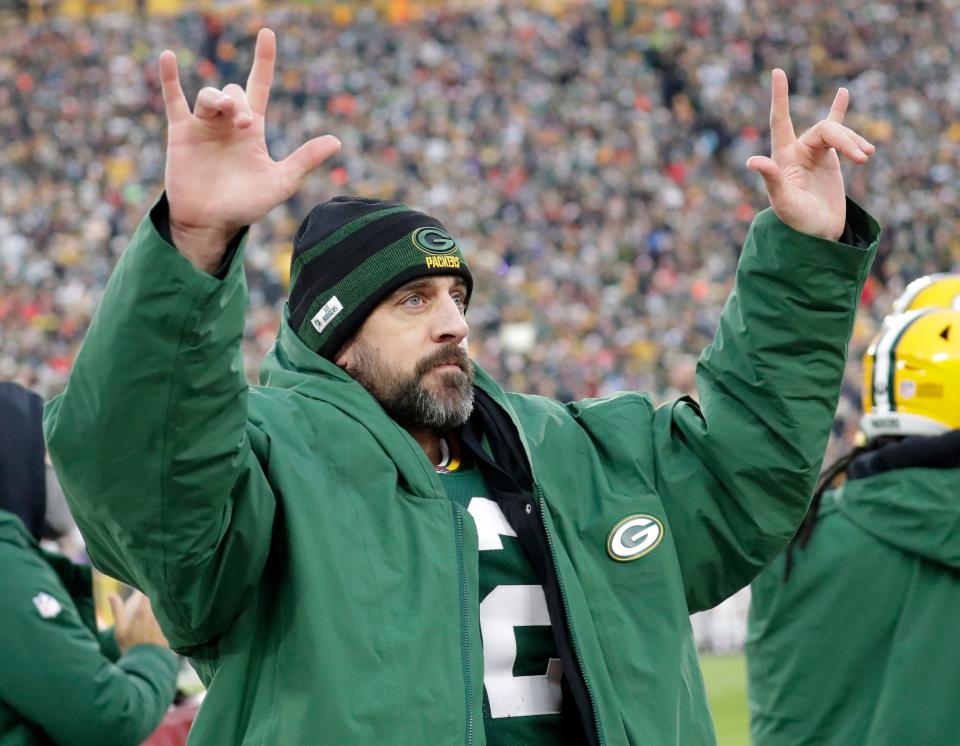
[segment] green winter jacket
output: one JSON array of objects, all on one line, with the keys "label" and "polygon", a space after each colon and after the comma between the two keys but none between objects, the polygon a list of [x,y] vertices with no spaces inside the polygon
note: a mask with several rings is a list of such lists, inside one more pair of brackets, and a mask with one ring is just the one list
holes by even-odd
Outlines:
[{"label": "green winter jacket", "polygon": [[747,646],[751,732],[753,746],[954,746],[960,742],[960,537],[960,469],[907,468],[852,481],[825,496],[810,544],[795,553],[789,581],[783,582],[784,558],[779,558],[753,582]]},{"label": "green winter jacket", "polygon": [[134,645],[121,657],[111,633],[96,632],[90,569],[42,550],[18,518],[11,513],[0,510],[0,698],[0,746],[38,746],[52,744],[83,746],[136,746],[156,728],[174,697],[178,666],[175,655],[156,645]]},{"label": "green winter jacket", "polygon": [[[245,385],[240,349],[247,295],[239,258],[221,280],[194,269],[145,219],[114,273],[62,396],[49,404],[44,418],[48,447],[95,563],[149,593],[168,640],[191,658],[209,690],[191,736],[193,744],[482,744],[483,659],[478,619],[478,546],[472,520],[450,501],[424,452],[349,375],[305,347],[285,322],[261,372],[261,387]],[[715,341],[703,354],[698,368],[699,406],[687,398],[655,408],[646,395],[630,393],[566,405],[539,397],[505,393],[479,368],[476,385],[507,415],[533,473],[535,501],[526,511],[539,518],[547,533],[565,615],[575,661],[589,694],[588,741],[606,744],[711,744],[714,740],[688,614],[712,606],[743,586],[782,548],[806,509],[834,414],[854,312],[873,251],[798,234],[766,210],[752,226]],[[607,541],[618,522],[636,514],[663,526],[658,544],[634,561],[614,561]],[[848,227],[874,247],[880,229],[860,208],[849,203]]]}]

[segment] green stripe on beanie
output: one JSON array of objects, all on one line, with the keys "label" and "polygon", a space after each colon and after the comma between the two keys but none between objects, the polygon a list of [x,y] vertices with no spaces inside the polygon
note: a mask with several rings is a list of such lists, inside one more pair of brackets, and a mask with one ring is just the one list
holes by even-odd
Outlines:
[{"label": "green stripe on beanie", "polygon": [[303,266],[327,251],[333,246],[348,238],[358,230],[382,217],[399,212],[409,212],[410,208],[402,205],[392,207],[370,213],[362,216],[341,227],[315,245],[304,251],[291,260],[290,281],[291,286],[295,281]]},{"label": "green stripe on beanie", "polygon": [[304,343],[324,357],[332,359],[347,340],[353,336],[378,303],[407,281],[429,275],[455,275],[463,278],[467,286],[467,301],[472,291],[472,276],[458,245],[437,220],[398,203],[349,197],[338,197],[315,207],[297,230],[291,262],[291,279],[289,303],[289,323]]}]

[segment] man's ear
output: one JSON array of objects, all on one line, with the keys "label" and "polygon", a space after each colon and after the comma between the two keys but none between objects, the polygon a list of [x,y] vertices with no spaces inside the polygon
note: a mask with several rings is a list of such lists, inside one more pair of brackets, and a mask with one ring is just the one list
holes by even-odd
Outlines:
[{"label": "man's ear", "polygon": [[334,361],[337,366],[348,371],[353,361],[352,351],[356,337],[355,335],[345,343],[339,350],[334,358]]}]

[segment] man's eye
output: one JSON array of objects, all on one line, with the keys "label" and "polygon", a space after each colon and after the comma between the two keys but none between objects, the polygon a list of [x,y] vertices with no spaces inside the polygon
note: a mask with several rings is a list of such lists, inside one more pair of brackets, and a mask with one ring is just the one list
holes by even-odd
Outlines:
[{"label": "man's eye", "polygon": [[457,292],[451,294],[452,299],[453,299],[457,306],[463,308],[466,302],[465,298],[465,294]]},{"label": "man's eye", "polygon": [[416,307],[422,305],[423,299],[420,295],[412,295],[403,300],[403,304],[406,305]]}]

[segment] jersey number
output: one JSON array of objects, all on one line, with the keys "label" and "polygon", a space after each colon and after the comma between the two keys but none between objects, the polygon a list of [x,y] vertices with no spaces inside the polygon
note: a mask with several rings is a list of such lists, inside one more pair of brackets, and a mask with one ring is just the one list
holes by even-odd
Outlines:
[{"label": "jersey number", "polygon": [[[514,676],[513,670],[517,655],[515,628],[525,626],[551,626],[544,591],[541,585],[500,585],[493,589],[480,604],[480,623],[484,648],[484,684],[493,718],[557,714],[561,712],[561,683],[562,667],[559,659],[550,658],[544,675]],[[500,536],[517,536],[495,501],[477,497],[471,500],[468,509],[476,524],[480,550],[494,550],[503,548]]]}]

